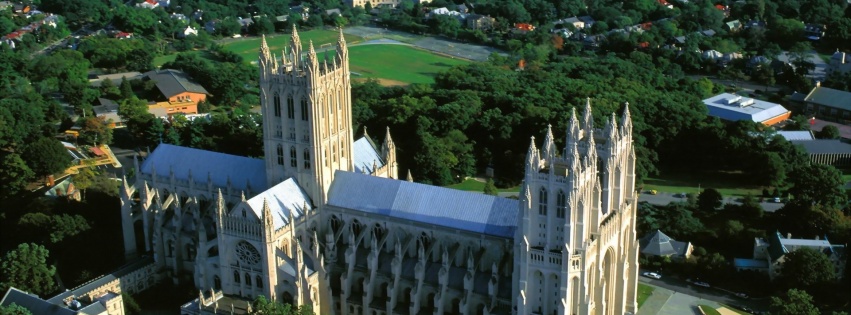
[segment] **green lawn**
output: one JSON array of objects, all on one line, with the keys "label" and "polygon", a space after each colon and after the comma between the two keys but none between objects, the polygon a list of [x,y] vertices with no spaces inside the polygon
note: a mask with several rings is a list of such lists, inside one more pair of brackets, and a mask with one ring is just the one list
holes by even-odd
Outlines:
[{"label": "green lawn", "polygon": [[698,306],[705,315],[722,315],[716,309],[710,306],[706,305],[698,305]]},{"label": "green lawn", "polygon": [[[479,192],[483,192],[484,190],[485,183],[476,180],[471,178],[469,178],[458,184],[446,186],[445,187],[459,190]],[[498,191],[503,192],[519,192],[519,186],[511,188],[503,189],[498,189]]]},{"label": "green lawn", "polygon": [[661,176],[645,179],[643,187],[644,191],[653,189],[661,192],[678,193],[697,193],[699,189],[713,188],[719,191],[722,195],[729,196],[744,196],[749,193],[754,196],[760,196],[762,193],[762,187],[744,184],[751,181],[744,174],[736,173],[696,173],[674,172],[662,172]]},{"label": "green lawn", "polygon": [[639,309],[647,299],[651,296],[654,289],[653,287],[640,283],[638,285],[638,292],[637,301]]},{"label": "green lawn", "polygon": [[470,61],[435,54],[428,51],[409,46],[389,44],[385,45],[369,45],[349,47],[350,61],[350,67],[353,79],[362,78],[374,78],[381,79],[382,83],[388,85],[418,83],[433,83],[436,74],[456,65],[468,64]]},{"label": "green lawn", "polygon": [[[248,37],[237,39],[225,39],[226,42],[223,47],[240,55],[247,61],[255,61],[258,55],[261,39],[260,37]],[[317,51],[327,45],[335,45],[339,35],[338,31],[324,30],[311,30],[298,33],[301,41],[303,50],[307,52],[311,39]],[[271,52],[279,57],[284,49],[289,50],[290,34],[277,34],[266,37]],[[177,55],[176,53],[155,58],[153,64],[158,67],[167,62],[174,60]],[[348,45],[363,40],[361,37],[350,35],[344,35]],[[204,57],[209,59],[213,56],[204,54]],[[200,51],[195,51],[192,53],[200,53]]]}]

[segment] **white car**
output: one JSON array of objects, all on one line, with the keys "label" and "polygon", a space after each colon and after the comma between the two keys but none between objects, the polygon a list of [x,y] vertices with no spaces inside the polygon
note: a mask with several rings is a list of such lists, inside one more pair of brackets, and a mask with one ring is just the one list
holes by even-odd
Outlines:
[{"label": "white car", "polygon": [[661,277],[661,275],[657,273],[651,272],[644,272],[643,275],[650,278],[656,279],[660,279]]},{"label": "white car", "polygon": [[708,283],[700,281],[696,281],[698,282],[694,282],[693,284],[699,286],[708,288],[711,286]]}]

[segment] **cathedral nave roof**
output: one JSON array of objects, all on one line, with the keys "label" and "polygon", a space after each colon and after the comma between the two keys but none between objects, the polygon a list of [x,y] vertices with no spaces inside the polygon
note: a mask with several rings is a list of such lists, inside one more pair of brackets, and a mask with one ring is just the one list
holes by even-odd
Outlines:
[{"label": "cathedral nave roof", "polygon": [[513,238],[517,225],[520,201],[510,199],[440,187],[372,176],[338,170],[328,193],[328,205],[355,210],[473,232],[508,238]]},{"label": "cathedral nave roof", "polygon": [[303,190],[299,187],[294,178],[290,178],[278,184],[247,200],[247,203],[258,218],[262,218],[264,202],[267,202],[272,214],[275,230],[279,229],[289,223],[290,217],[294,218],[298,218],[304,215],[304,209],[305,205],[309,209],[313,208],[311,200]]},{"label": "cathedral nave roof", "polygon": [[170,181],[170,171],[174,172],[175,180],[188,180],[190,171],[195,182],[206,183],[208,174],[214,186],[221,188],[227,187],[229,178],[233,189],[254,192],[266,190],[265,160],[221,153],[161,143],[145,160],[140,167],[140,172],[149,175],[155,170],[158,181],[165,182]]},{"label": "cathedral nave roof", "polygon": [[376,170],[373,168],[374,164],[379,168],[384,167],[384,162],[381,158],[373,142],[366,135],[355,141],[352,147],[353,151],[355,171],[360,173],[371,174]]}]

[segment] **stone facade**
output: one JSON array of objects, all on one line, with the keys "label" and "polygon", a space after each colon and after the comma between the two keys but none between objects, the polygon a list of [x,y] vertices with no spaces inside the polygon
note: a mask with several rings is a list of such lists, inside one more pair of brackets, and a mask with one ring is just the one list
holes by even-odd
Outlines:
[{"label": "stone facade", "polygon": [[[304,54],[297,31],[293,31],[290,50],[275,57],[263,39],[259,60],[265,155],[263,161],[195,150],[182,156],[214,155],[222,161],[204,173],[204,163],[184,163],[185,171],[160,158],[169,151],[184,152],[191,149],[162,145],[141,166],[134,184],[125,183],[121,198],[126,254],[133,257],[143,251],[151,253],[162,273],[175,281],[191,281],[211,298],[199,298],[197,310],[185,312],[202,315],[204,307],[219,307],[216,297],[252,299],[260,295],[283,302],[311,306],[316,314],[621,314],[636,311],[637,251],[635,232],[634,154],[628,109],[618,125],[614,118],[601,130],[592,128],[590,100],[581,127],[575,114],[567,135],[567,149],[558,152],[550,130],[541,149],[530,146],[522,195],[519,201],[412,183],[398,180],[395,145],[388,131],[380,148],[367,136],[353,142],[348,51],[341,32],[333,58],[321,61],[311,44]],[[509,207],[497,230],[477,232],[468,225],[480,224],[492,229],[490,219],[472,218],[472,222],[449,223],[459,212],[474,211],[492,215]],[[383,190],[371,194],[352,191],[374,184],[420,192],[415,206],[378,198],[403,198]],[[413,216],[396,215],[402,206],[426,212]],[[247,174],[257,170],[264,174],[262,183]],[[370,212],[382,202],[393,205]],[[449,200],[463,200],[464,205],[445,203]],[[230,174],[225,181],[216,172]]]}]

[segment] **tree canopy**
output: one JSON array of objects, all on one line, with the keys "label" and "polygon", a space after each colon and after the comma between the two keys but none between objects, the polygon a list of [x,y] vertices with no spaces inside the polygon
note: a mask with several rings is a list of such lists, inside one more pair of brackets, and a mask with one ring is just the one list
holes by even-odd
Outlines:
[{"label": "tree canopy", "polygon": [[30,168],[37,176],[45,176],[57,173],[62,171],[70,165],[71,157],[64,146],[58,140],[46,137],[42,137],[28,144],[24,148],[23,153]]},{"label": "tree canopy", "polygon": [[41,295],[45,295],[53,292],[56,288],[54,284],[54,277],[56,270],[54,266],[49,266],[47,261],[49,253],[43,246],[30,243],[25,243],[20,245],[15,249],[6,253],[0,263],[0,271],[2,271],[0,282],[0,289],[4,292],[10,287],[15,287],[22,290],[35,293]]},{"label": "tree canopy", "polygon": [[803,247],[795,251],[785,255],[785,260],[783,264],[783,278],[789,288],[808,288],[814,285],[826,284],[837,279],[833,264],[824,253],[807,247]]},{"label": "tree canopy", "polygon": [[770,310],[771,308],[771,314],[780,315],[817,315],[821,314],[813,303],[812,297],[806,291],[797,289],[789,289],[783,298],[777,297],[771,297]]}]

